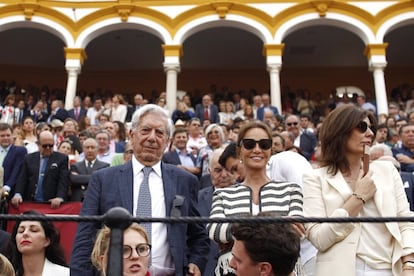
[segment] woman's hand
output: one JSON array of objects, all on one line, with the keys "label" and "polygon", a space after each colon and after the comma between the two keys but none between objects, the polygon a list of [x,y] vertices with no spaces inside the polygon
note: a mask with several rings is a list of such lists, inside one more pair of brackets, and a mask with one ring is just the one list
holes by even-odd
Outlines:
[{"label": "woman's hand", "polygon": [[294,222],[296,223],[292,223],[292,226],[293,228],[301,239],[304,239],[305,237],[305,228],[303,224],[298,222]]},{"label": "woman's hand", "polygon": [[360,179],[356,181],[355,185],[355,189],[354,191],[358,196],[362,197],[365,202],[369,201],[375,194],[377,190],[376,186],[374,182],[371,178],[374,172],[370,171],[363,177],[362,176],[362,171],[360,177]]}]

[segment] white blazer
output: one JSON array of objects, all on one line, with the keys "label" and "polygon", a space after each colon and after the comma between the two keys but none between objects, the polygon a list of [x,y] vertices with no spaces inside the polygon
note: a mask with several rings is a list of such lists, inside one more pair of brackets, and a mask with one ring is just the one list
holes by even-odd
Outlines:
[{"label": "white blazer", "polygon": [[67,267],[56,264],[53,263],[46,259],[45,258],[44,268],[43,266],[42,276],[69,276],[70,274],[70,269]]},{"label": "white blazer", "polygon": [[[361,228],[359,223],[306,223],[306,235],[318,251],[315,275],[322,276],[355,276],[355,268],[356,254]],[[341,208],[352,192],[340,172],[333,176],[327,173],[326,166],[304,175],[303,179],[304,197],[304,214],[308,217],[348,217],[348,212]],[[375,161],[370,163],[370,170],[374,172],[372,178],[378,190],[373,199],[381,217],[394,217],[413,216],[414,213],[410,211],[408,202],[399,173],[389,161]],[[394,275],[400,275],[402,271],[401,256],[414,252],[414,223],[403,222],[399,223],[386,223],[386,228],[393,237],[392,260],[392,270]]]}]

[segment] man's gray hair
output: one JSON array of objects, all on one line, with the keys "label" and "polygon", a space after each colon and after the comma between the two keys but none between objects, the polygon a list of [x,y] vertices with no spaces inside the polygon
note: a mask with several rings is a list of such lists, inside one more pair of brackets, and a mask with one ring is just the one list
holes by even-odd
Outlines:
[{"label": "man's gray hair", "polygon": [[158,114],[165,118],[167,122],[167,131],[166,129],[169,138],[173,132],[173,126],[172,121],[169,117],[166,110],[163,108],[157,105],[153,104],[147,104],[142,107],[136,111],[134,113],[132,117],[131,124],[131,130],[134,131],[136,130],[143,116],[149,114]]}]

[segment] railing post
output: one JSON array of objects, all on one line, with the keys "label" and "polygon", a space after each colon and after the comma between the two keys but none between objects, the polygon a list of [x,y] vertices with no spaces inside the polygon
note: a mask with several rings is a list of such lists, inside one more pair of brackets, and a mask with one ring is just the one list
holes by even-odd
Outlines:
[{"label": "railing post", "polygon": [[107,212],[104,217],[104,223],[111,229],[110,240],[110,245],[108,255],[108,263],[106,275],[117,276],[123,275],[123,258],[122,254],[123,240],[123,233],[126,228],[128,228],[131,223],[131,216],[129,212],[125,209],[121,207],[114,207]]}]

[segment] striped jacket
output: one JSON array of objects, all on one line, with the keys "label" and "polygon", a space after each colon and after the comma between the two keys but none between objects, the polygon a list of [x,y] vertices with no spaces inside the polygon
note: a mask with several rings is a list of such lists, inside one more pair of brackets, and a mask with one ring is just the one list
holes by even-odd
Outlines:
[{"label": "striped jacket", "polygon": [[[271,181],[261,187],[260,192],[259,212],[275,212],[281,216],[303,216],[303,200],[302,189],[298,184],[291,182],[275,182]],[[236,216],[246,216],[252,214],[252,192],[251,188],[242,184],[236,184],[236,185],[216,190],[213,195],[212,207],[210,214],[210,218],[222,218]],[[207,228],[210,239],[220,243],[228,243],[232,241],[231,228],[229,223],[208,223]]]}]

